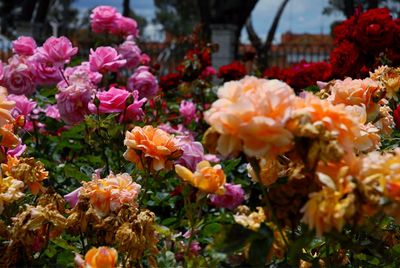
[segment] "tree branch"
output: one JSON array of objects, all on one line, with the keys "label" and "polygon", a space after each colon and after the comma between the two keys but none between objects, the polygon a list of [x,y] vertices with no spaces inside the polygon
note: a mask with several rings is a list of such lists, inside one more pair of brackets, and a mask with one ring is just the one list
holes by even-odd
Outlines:
[{"label": "tree branch", "polygon": [[245,25],[248,36],[249,39],[251,43],[258,53],[262,48],[262,42],[260,38],[255,31],[252,22],[251,17],[249,17]]},{"label": "tree branch", "polygon": [[283,0],[276,14],[275,15],[273,22],[269,31],[264,45],[264,49],[263,49],[267,54],[270,49],[272,45],[273,40],[275,35],[275,33],[279,24],[280,19],[285,8],[289,1],[290,0]]}]

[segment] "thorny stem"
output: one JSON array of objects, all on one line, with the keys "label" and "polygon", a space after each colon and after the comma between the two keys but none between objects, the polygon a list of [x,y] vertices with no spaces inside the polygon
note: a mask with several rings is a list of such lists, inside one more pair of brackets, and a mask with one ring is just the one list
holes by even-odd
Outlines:
[{"label": "thorny stem", "polygon": [[147,197],[147,188],[149,180],[149,175],[148,164],[147,166],[144,160],[143,162],[143,159],[142,154],[139,156],[140,160],[140,161],[144,171],[143,184],[143,193],[139,199],[139,204],[140,202],[143,206],[142,201],[145,201]]},{"label": "thorny stem", "polygon": [[286,247],[289,247],[289,244],[287,240],[277,219],[275,212],[272,207],[270,199],[268,193],[268,189],[265,189],[264,185],[260,182],[260,173],[259,168],[254,166],[254,162],[253,161],[249,161],[256,175],[257,179],[260,183],[262,193],[265,198],[266,204],[271,215],[273,221],[277,227],[280,234],[284,242]]},{"label": "thorny stem", "polygon": [[65,82],[66,82],[67,86],[71,86],[70,85],[64,74],[64,73],[61,67],[60,66],[59,70],[62,77]]},{"label": "thorny stem", "polygon": [[83,234],[84,233],[80,232],[80,241],[82,246],[83,252],[86,252],[86,247]]}]

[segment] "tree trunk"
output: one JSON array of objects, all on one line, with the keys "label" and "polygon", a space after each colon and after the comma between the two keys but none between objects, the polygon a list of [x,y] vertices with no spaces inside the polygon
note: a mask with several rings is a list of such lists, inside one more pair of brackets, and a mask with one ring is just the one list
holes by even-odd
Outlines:
[{"label": "tree trunk", "polygon": [[346,17],[349,18],[355,13],[355,9],[354,0],[343,0],[344,2],[344,12]]},{"label": "tree trunk", "polygon": [[377,0],[368,0],[368,7],[366,8],[371,9],[378,8],[379,1]]},{"label": "tree trunk", "polygon": [[43,23],[45,22],[48,11],[49,6],[50,4],[50,0],[40,0],[39,3],[39,5],[37,9],[36,16],[34,19],[36,23],[37,22]]},{"label": "tree trunk", "polygon": [[34,9],[37,1],[35,0],[24,0],[23,5],[22,3],[21,20],[29,22],[30,21],[31,21]]},{"label": "tree trunk", "polygon": [[123,0],[123,16],[128,17],[130,16],[130,0]]}]

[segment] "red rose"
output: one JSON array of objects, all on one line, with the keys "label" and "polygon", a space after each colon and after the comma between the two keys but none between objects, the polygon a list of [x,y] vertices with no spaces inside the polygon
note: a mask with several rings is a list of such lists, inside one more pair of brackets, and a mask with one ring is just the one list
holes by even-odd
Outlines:
[{"label": "red rose", "polygon": [[180,82],[181,76],[180,74],[172,73],[169,74],[164,76],[161,76],[160,79],[160,84],[159,82],[160,87],[164,90],[168,90],[172,89],[177,88]]},{"label": "red rose", "polygon": [[352,40],[354,28],[355,28],[355,18],[354,16],[346,20],[334,27],[333,31],[333,35],[335,44],[339,44],[344,41],[347,40]]},{"label": "red rose", "polygon": [[300,90],[298,89],[303,89],[309,86],[316,85],[316,81],[326,81],[330,79],[331,75],[331,67],[329,63],[323,62],[308,63],[304,61],[300,63],[295,65],[291,68],[292,72],[288,74],[287,81],[288,84],[295,89]]},{"label": "red rose", "polygon": [[395,110],[394,110],[393,114],[394,122],[395,122],[396,128],[400,130],[400,106],[399,104]]},{"label": "red rose", "polygon": [[276,79],[284,81],[285,79],[285,77],[282,70],[278,67],[275,66],[268,69],[267,69],[263,72],[263,76],[266,78],[271,79]]},{"label": "red rose", "polygon": [[230,64],[226,65],[220,67],[218,74],[218,77],[223,79],[225,81],[223,82],[234,80],[238,80],[242,78],[246,75],[246,71],[245,67],[242,63],[235,61]]},{"label": "red rose", "polygon": [[388,47],[390,47],[393,43],[395,28],[395,24],[390,14],[390,11],[386,8],[379,8],[377,9],[372,9],[360,15],[356,23],[354,37],[358,42],[364,51],[371,51],[376,52]]},{"label": "red rose", "polygon": [[339,78],[343,78],[347,76],[354,77],[358,75],[360,68],[364,65],[362,55],[358,48],[355,44],[348,41],[344,41],[330,53],[330,60],[332,68],[332,73],[334,77]]},{"label": "red rose", "polygon": [[326,81],[330,79],[332,74],[331,67],[329,63],[323,62],[307,63],[306,61],[303,61],[291,67],[282,70],[277,67],[273,67],[264,71],[264,77],[271,79],[278,79],[283,81],[287,83],[292,87],[297,90],[305,88],[309,86],[316,85],[316,81]]}]

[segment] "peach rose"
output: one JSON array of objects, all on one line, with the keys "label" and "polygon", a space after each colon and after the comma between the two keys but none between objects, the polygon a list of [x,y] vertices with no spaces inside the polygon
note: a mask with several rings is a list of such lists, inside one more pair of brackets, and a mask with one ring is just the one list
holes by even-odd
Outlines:
[{"label": "peach rose", "polygon": [[9,122],[13,122],[14,120],[10,112],[14,107],[15,106],[15,102],[7,99],[7,97],[8,93],[6,88],[0,86],[0,128]]},{"label": "peach rose", "polygon": [[353,113],[349,112],[344,104],[333,105],[332,103],[327,100],[322,100],[312,94],[305,94],[305,98],[297,98],[295,104],[295,110],[293,111],[294,117],[298,114],[305,114],[309,116],[310,120],[313,124],[322,125],[325,129],[333,134],[337,137],[337,141],[346,152],[347,154],[347,158],[354,156],[354,140],[360,136],[360,117],[356,117]]},{"label": "peach rose", "polygon": [[128,148],[124,154],[124,158],[129,161],[135,163],[138,168],[144,168],[142,164],[148,162],[145,160],[151,159],[150,168],[157,171],[166,168],[170,168],[175,160],[181,156],[182,152],[178,146],[176,141],[173,136],[162,130],[148,125],[144,127],[135,127],[131,132],[127,131],[124,143]]},{"label": "peach rose", "polygon": [[259,79],[255,77],[247,76],[241,80],[229,82],[225,83],[218,91],[218,100],[214,102],[209,110],[205,112],[205,119],[217,132],[221,134],[218,140],[217,149],[223,156],[233,155],[242,149],[249,156],[263,157],[269,154],[279,154],[286,151],[290,148],[293,136],[289,131],[285,129],[285,124],[291,113],[292,103],[295,97],[293,90],[286,84],[277,80],[273,80]]},{"label": "peach rose", "polygon": [[175,172],[185,181],[204,192],[208,193],[223,194],[225,190],[224,189],[224,185],[226,181],[226,177],[220,165],[216,165],[212,167],[209,162],[204,160],[197,164],[195,174],[185,167],[180,165],[175,165]]},{"label": "peach rose", "polygon": [[138,183],[132,182],[132,178],[129,174],[125,173],[123,174],[116,174],[118,175],[111,174],[103,179],[95,177],[92,181],[88,182],[84,182],[84,184],[80,191],[79,195],[86,196],[90,196],[90,201],[96,210],[100,215],[105,215],[111,211],[115,211],[119,209],[123,204],[130,204],[135,205],[135,202],[140,192],[141,187]]},{"label": "peach rose", "polygon": [[364,80],[347,78],[344,80],[336,80],[331,89],[331,94],[327,99],[334,104],[357,105],[365,105],[369,120],[371,120],[377,116],[379,112],[379,107],[378,103],[374,102],[373,98],[380,88],[379,83],[369,78],[363,79]]}]

